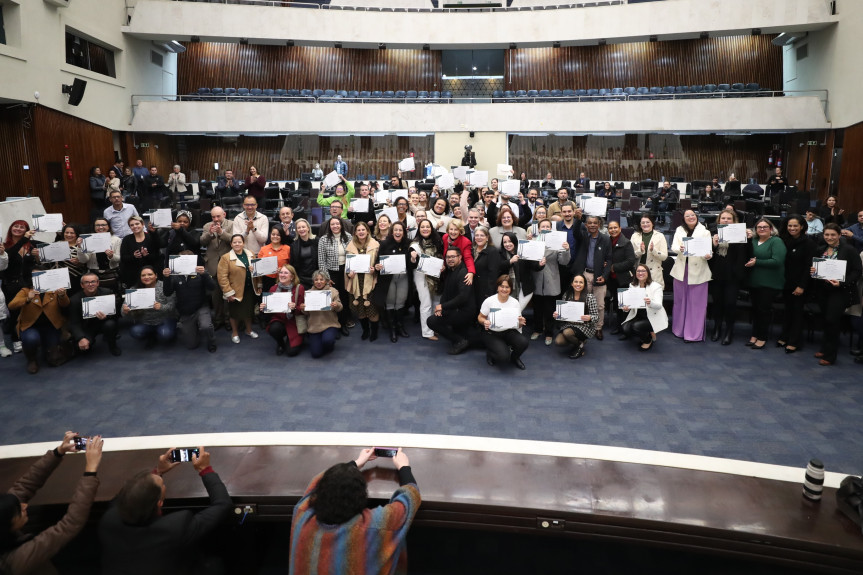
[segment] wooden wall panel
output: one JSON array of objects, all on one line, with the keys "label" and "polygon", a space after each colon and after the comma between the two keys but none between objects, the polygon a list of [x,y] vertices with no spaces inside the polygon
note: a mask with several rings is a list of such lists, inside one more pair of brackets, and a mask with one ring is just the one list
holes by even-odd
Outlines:
[{"label": "wooden wall panel", "polygon": [[506,56],[506,90],[601,88],[706,84],[758,82],[763,88],[782,89],[782,49],[771,44],[772,35],[757,36],[743,36],[690,40],[617,44],[604,46],[551,47],[508,50]]},{"label": "wooden wall panel", "polygon": [[863,188],[861,184],[863,180],[863,123],[859,123],[844,129],[843,152],[841,167],[839,171],[839,203],[850,215],[851,221],[856,221],[856,211],[863,209]]},{"label": "wooden wall panel", "polygon": [[[790,183],[797,185],[800,190],[809,190],[811,199],[823,200],[827,197],[831,175],[833,144],[833,131],[789,133],[786,140],[784,173],[788,176]],[[816,141],[819,145],[811,146],[807,145],[809,141]]]},{"label": "wooden wall panel", "polygon": [[441,66],[441,55],[439,51],[338,49],[331,47],[248,45],[221,43],[188,43],[186,52],[178,55],[178,92],[182,94],[194,92],[200,87],[259,88],[361,90],[440,90]]}]

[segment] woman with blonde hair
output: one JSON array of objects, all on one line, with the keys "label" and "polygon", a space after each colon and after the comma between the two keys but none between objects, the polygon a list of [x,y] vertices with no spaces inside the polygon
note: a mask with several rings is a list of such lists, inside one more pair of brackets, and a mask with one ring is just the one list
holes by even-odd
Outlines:
[{"label": "woman with blonde hair", "polygon": [[374,342],[378,337],[379,312],[371,298],[377,279],[377,274],[373,266],[377,263],[377,258],[380,245],[372,236],[371,231],[367,223],[361,221],[356,224],[352,238],[346,249],[346,255],[370,255],[370,264],[367,272],[346,271],[345,288],[351,298],[350,305],[351,311],[359,318],[362,329],[361,339]]}]

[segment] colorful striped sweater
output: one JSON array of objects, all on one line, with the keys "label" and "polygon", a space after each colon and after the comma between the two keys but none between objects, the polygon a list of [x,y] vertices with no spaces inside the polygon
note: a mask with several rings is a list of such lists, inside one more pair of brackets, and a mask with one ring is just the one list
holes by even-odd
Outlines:
[{"label": "colorful striped sweater", "polygon": [[421,503],[421,497],[408,465],[404,466],[399,473],[401,485],[394,493],[387,505],[366,510],[343,524],[331,525],[318,523],[310,501],[323,474],[319,474],[312,480],[303,497],[294,508],[291,534],[290,575],[383,574],[407,573],[406,536],[410,525]]}]

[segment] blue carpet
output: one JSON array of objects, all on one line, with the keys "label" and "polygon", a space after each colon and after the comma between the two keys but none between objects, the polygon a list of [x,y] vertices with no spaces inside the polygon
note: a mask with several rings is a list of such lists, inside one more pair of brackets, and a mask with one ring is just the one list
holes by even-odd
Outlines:
[{"label": "blue carpet", "polygon": [[277,357],[269,337],[232,344],[226,331],[218,332],[218,353],[161,346],[148,352],[140,348],[124,333],[121,359],[110,356],[100,339],[95,355],[29,376],[22,354],[0,360],[0,378],[6,391],[0,409],[4,444],[55,440],[66,429],[109,437],[185,433],[247,431],[323,431],[394,432],[482,436],[595,444],[694,454],[803,467],[812,456],[822,458],[828,470],[859,474],[863,469],[863,369],[847,354],[848,338],[844,335],[839,360],[834,367],[821,367],[813,357],[815,343],[790,356],[774,347],[755,353],[744,346],[750,327],[738,326],[736,344],[726,347],[711,343],[686,344],[664,331],[651,353],[638,353],[636,343],[609,336],[604,342],[590,341],[585,356],[575,361],[535,340],[522,358],[529,368],[524,373],[509,366],[488,368],[482,351],[472,350],[456,358],[446,354],[447,344],[420,339],[418,327],[409,322],[410,339],[391,344],[385,334],[375,343],[361,342],[358,328],[337,343],[335,355],[313,361],[306,350],[296,358]]}]

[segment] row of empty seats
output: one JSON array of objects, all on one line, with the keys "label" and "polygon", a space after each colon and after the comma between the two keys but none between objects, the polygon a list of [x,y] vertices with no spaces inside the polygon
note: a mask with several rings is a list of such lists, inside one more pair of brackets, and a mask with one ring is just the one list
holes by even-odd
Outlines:
[{"label": "row of empty seats", "polygon": [[758,83],[735,83],[733,84],[712,84],[685,86],[647,87],[633,87],[606,89],[523,90],[513,91],[494,90],[492,100],[497,103],[528,102],[535,100],[578,101],[585,100],[611,101],[615,100],[640,99],[648,100],[682,98],[719,98],[775,95],[774,91],[762,89]]},{"label": "row of empty seats", "polygon": [[420,91],[416,90],[382,91],[359,91],[311,89],[295,89],[199,88],[197,92],[184,96],[180,96],[181,101],[244,101],[329,102],[356,103],[366,102],[373,103],[451,103],[453,96],[451,91]]}]

